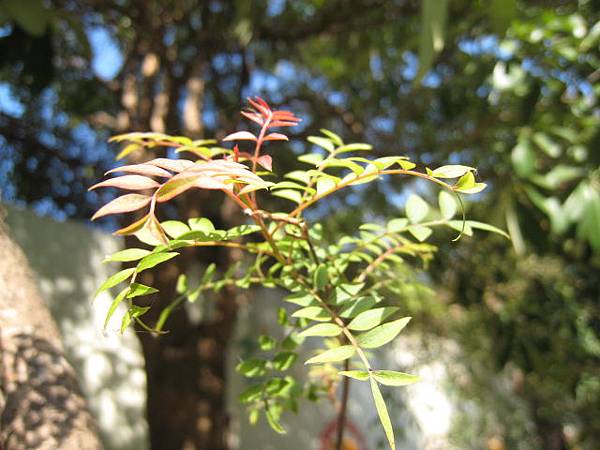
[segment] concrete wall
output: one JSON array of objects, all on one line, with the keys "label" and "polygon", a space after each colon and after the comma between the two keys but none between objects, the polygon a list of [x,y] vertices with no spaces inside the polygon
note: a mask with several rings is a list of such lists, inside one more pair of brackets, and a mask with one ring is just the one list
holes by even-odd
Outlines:
[{"label": "concrete wall", "polygon": [[[99,422],[106,448],[110,450],[142,450],[147,448],[147,427],[144,416],[145,398],[145,380],[144,365],[139,343],[131,329],[122,335],[117,332],[121,314],[116,313],[106,332],[102,332],[104,316],[112,298],[108,293],[102,294],[92,306],[91,298],[95,290],[105,278],[114,272],[114,268],[101,263],[104,256],[122,248],[121,240],[78,223],[69,222],[59,223],[4,204],[5,218],[14,239],[23,249],[37,275],[41,291],[61,329],[68,356],[78,372],[93,412]],[[423,382],[404,389],[385,389],[383,394],[390,397],[390,410],[397,434],[399,450],[439,450],[451,448],[445,438],[451,420],[453,408],[443,387],[446,372],[442,363],[431,363],[449,348],[445,343],[436,343],[433,347],[443,349],[426,353],[418,338],[406,335],[397,340],[396,351],[390,352],[382,366],[404,370],[411,369],[422,376]],[[248,425],[245,412],[236,399],[246,383],[232,369],[239,358],[246,339],[273,327],[279,294],[273,291],[261,291],[242,309],[233,349],[230,354],[230,386],[228,391],[233,431],[231,438],[233,446],[245,450],[295,450],[320,449],[319,437],[335,419],[335,411],[328,402],[302,404],[299,416],[288,415],[283,419],[289,433],[282,436],[271,431],[262,420],[255,428]],[[376,417],[367,383],[355,383],[351,386],[350,419],[368,449],[384,448],[384,436]],[[300,374],[306,369],[299,363],[296,367]]]}]

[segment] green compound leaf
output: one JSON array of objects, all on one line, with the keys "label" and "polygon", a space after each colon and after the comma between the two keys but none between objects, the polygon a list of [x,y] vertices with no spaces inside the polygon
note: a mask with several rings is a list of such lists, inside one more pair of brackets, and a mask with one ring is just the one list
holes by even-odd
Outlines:
[{"label": "green compound leaf", "polygon": [[355,352],[355,348],[351,345],[344,345],[323,352],[316,356],[311,358],[304,363],[307,364],[320,364],[330,362],[337,362],[345,360],[351,358]]},{"label": "green compound leaf", "polygon": [[309,306],[296,311],[292,315],[292,317],[299,318],[305,318],[316,321],[329,321],[331,318],[331,316],[326,310],[319,306]]},{"label": "green compound leaf", "polygon": [[107,312],[104,323],[103,328],[106,329],[110,320],[110,319],[116,310],[119,304],[124,300],[126,296],[129,291],[129,287],[126,287],[117,295],[111,304]]},{"label": "green compound leaf", "polygon": [[280,371],[285,371],[289,369],[296,361],[298,357],[297,353],[289,351],[283,351],[285,352],[280,352],[276,354],[272,362],[273,364],[273,368]]},{"label": "green compound leaf", "polygon": [[235,370],[239,373],[249,378],[261,376],[265,374],[266,361],[261,359],[255,358],[251,358],[241,362],[236,366]]},{"label": "green compound leaf", "polygon": [[426,240],[432,233],[432,232],[431,228],[421,225],[413,225],[408,228],[409,233],[415,237],[419,242],[422,242]]},{"label": "green compound leaf", "polygon": [[302,195],[299,191],[291,189],[283,189],[279,190],[273,191],[270,193],[274,196],[286,199],[291,201],[297,204],[301,203],[302,199]]},{"label": "green compound leaf", "polygon": [[135,297],[149,295],[154,293],[159,292],[156,288],[149,286],[144,285],[140,283],[132,283],[130,286],[130,290],[128,294],[127,293],[127,298],[133,298]]},{"label": "green compound leaf", "polygon": [[280,423],[279,418],[280,413],[276,413],[273,407],[269,405],[266,409],[265,414],[269,425],[273,430],[279,434],[286,434],[286,431]]},{"label": "green compound leaf", "polygon": [[344,145],[342,140],[340,136],[327,129],[320,129],[319,131],[330,139],[335,145],[340,146]]},{"label": "green compound leaf", "polygon": [[385,319],[400,309],[397,307],[381,307],[365,311],[361,313],[350,322],[347,327],[351,330],[360,331],[369,330],[374,327],[381,324]]},{"label": "green compound leaf", "polygon": [[389,443],[392,450],[395,450],[395,441],[393,429],[386,405],[376,380],[374,378],[370,378],[371,389],[375,405],[382,425]]},{"label": "green compound leaf", "polygon": [[320,147],[321,147],[329,152],[333,152],[335,150],[335,146],[334,144],[330,139],[322,137],[316,136],[308,136],[307,141]]},{"label": "green compound leaf", "polygon": [[328,278],[329,280],[327,268],[325,265],[319,265],[314,273],[314,285],[317,290],[323,289],[328,283]]},{"label": "green compound leaf", "polygon": [[465,222],[472,228],[491,232],[504,236],[503,237],[510,239],[510,236],[504,231],[494,226],[484,223],[476,221],[469,220]]},{"label": "green compound leaf", "polygon": [[318,324],[311,327],[298,334],[299,337],[312,337],[316,336],[325,337],[332,337],[337,336],[342,333],[342,328],[336,324],[330,323],[325,323],[321,324]]},{"label": "green compound leaf", "polygon": [[431,172],[431,175],[436,178],[457,178],[461,177],[468,172],[476,169],[468,166],[460,165],[446,165],[436,169]]},{"label": "green compound leaf", "polygon": [[396,371],[386,370],[376,370],[371,373],[372,377],[380,383],[389,386],[403,386],[415,383],[420,380],[418,376]]},{"label": "green compound leaf", "polygon": [[129,268],[120,271],[114,274],[107,279],[98,289],[94,295],[94,299],[101,293],[117,285],[132,276],[135,271],[135,268]]},{"label": "green compound leaf", "polygon": [[411,317],[407,317],[386,323],[358,336],[357,340],[359,345],[364,348],[371,349],[380,347],[393,340],[403,329],[411,319]]},{"label": "green compound leaf", "polygon": [[180,254],[176,252],[166,252],[164,253],[153,253],[143,258],[138,264],[137,269],[138,274],[143,271],[154,267],[175,257]]},{"label": "green compound leaf", "polygon": [[379,301],[374,297],[363,297],[342,309],[339,314],[340,317],[345,318],[353,318],[365,311],[366,311]]},{"label": "green compound leaf", "polygon": [[429,205],[419,196],[415,194],[411,194],[408,199],[406,205],[406,214],[411,223],[417,223],[426,217],[429,210]]},{"label": "green compound leaf", "polygon": [[450,219],[456,214],[458,207],[457,203],[454,197],[449,193],[445,191],[440,191],[438,198],[438,202],[440,209],[441,214],[444,219]]},{"label": "green compound leaf", "polygon": [[201,231],[209,233],[215,231],[214,224],[207,218],[192,218],[188,220],[188,224],[191,230],[196,231]]},{"label": "green compound leaf", "polygon": [[340,375],[355,379],[361,381],[367,381],[369,378],[369,372],[364,370],[351,370],[349,371],[342,371],[338,372],[338,375]]},{"label": "green compound leaf", "polygon": [[161,225],[165,231],[171,238],[175,239],[184,234],[190,231],[190,229],[188,225],[180,221],[173,220],[169,220],[161,223]]},{"label": "green compound leaf", "polygon": [[130,248],[123,250],[119,251],[111,255],[106,257],[103,262],[126,262],[138,260],[151,253],[149,250],[136,248]]},{"label": "green compound leaf", "polygon": [[254,384],[249,387],[240,394],[239,397],[240,402],[244,404],[257,400],[261,397],[263,390],[263,384]]}]

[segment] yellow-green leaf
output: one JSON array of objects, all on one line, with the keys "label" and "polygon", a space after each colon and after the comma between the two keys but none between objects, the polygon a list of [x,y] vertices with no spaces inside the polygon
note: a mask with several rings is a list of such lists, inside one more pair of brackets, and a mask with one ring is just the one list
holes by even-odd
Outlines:
[{"label": "yellow-green leaf", "polygon": [[383,324],[358,336],[357,340],[359,345],[364,348],[371,349],[380,347],[393,340],[403,329],[408,323],[412,317],[406,317],[394,321]]},{"label": "yellow-green leaf", "polygon": [[389,443],[392,450],[395,450],[395,441],[393,429],[391,421],[382,395],[376,380],[374,378],[370,378],[370,383],[373,397],[376,408],[382,425]]},{"label": "yellow-green leaf", "polygon": [[320,364],[330,362],[337,362],[345,360],[351,358],[355,352],[355,348],[351,345],[344,345],[323,352],[307,360],[304,364]]}]

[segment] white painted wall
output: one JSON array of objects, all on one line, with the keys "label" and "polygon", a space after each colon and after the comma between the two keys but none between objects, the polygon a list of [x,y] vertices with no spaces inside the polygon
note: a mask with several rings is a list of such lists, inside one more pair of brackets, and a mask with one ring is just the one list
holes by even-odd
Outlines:
[{"label": "white painted wall", "polygon": [[[121,315],[116,313],[106,332],[101,332],[105,313],[112,299],[108,293],[101,295],[92,306],[91,299],[93,293],[103,280],[114,272],[114,268],[100,263],[105,256],[122,248],[121,240],[78,223],[69,222],[59,223],[4,204],[5,220],[15,241],[22,247],[38,277],[40,289],[61,329],[68,356],[78,373],[94,414],[98,420],[107,450],[142,450],[148,447],[145,417],[145,380],[144,365],[139,343],[131,329],[121,336],[117,331]],[[383,366],[420,374],[423,382],[403,389],[384,389],[384,395],[390,395],[390,412],[395,423],[399,450],[438,450],[451,449],[445,438],[452,420],[453,407],[442,385],[447,376],[443,363],[435,363],[441,352],[447,352],[448,344],[436,343],[443,349],[435,354],[425,352],[417,337],[403,336],[397,340],[396,351],[389,353]],[[277,436],[262,420],[255,428],[248,425],[245,412],[237,402],[237,396],[243,390],[245,381],[232,371],[240,356],[243,340],[274,328],[278,294],[273,291],[261,291],[260,295],[254,295],[249,305],[242,309],[233,349],[230,354],[230,385],[228,391],[233,430],[230,442],[242,450],[320,450],[319,435],[335,417],[335,412],[328,402],[302,404],[299,416],[288,415],[283,419],[289,434]],[[351,387],[350,418],[364,438],[368,449],[385,448],[384,436],[375,414],[368,385],[353,382]],[[300,374],[304,369],[300,360],[296,368]]]}]

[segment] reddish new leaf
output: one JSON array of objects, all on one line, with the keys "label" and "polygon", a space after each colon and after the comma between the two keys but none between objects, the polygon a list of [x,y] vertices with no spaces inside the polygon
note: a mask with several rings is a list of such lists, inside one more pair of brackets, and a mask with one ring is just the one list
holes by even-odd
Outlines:
[{"label": "reddish new leaf", "polygon": [[269,155],[262,155],[257,159],[257,163],[262,167],[269,171],[272,171],[272,157]]},{"label": "reddish new leaf", "polygon": [[267,135],[266,135],[263,140],[266,141],[278,141],[276,140],[288,141],[288,137],[280,133],[271,133]]},{"label": "reddish new leaf", "polygon": [[161,185],[154,180],[140,175],[126,175],[106,180],[89,188],[90,191],[100,187],[114,187],[126,190],[140,190],[153,189]]},{"label": "reddish new leaf", "polygon": [[227,136],[223,139],[223,141],[244,140],[257,141],[257,138],[251,133],[247,131],[240,131],[231,134]]},{"label": "reddish new leaf", "polygon": [[255,99],[249,98],[248,99],[249,104],[254,108],[265,118],[269,118],[271,114],[271,110],[269,106],[263,99],[259,97],[255,97]]},{"label": "reddish new leaf", "polygon": [[258,113],[254,112],[241,111],[241,114],[245,117],[249,119],[262,126],[264,124],[264,120]]},{"label": "reddish new leaf", "polygon": [[116,168],[108,171],[105,175],[116,172],[122,172],[138,174],[148,176],[153,176],[166,178],[170,178],[172,175],[171,173],[161,168],[154,165],[148,164],[137,164],[135,165],[127,165]]},{"label": "reddish new leaf", "polygon": [[271,122],[270,126],[275,127],[294,126],[298,124],[298,122],[294,121],[280,121],[279,120]]},{"label": "reddish new leaf", "polygon": [[108,215],[128,212],[135,211],[144,207],[150,203],[152,197],[139,194],[126,194],[115,199],[108,203],[97,211],[92,218],[92,220]]}]

